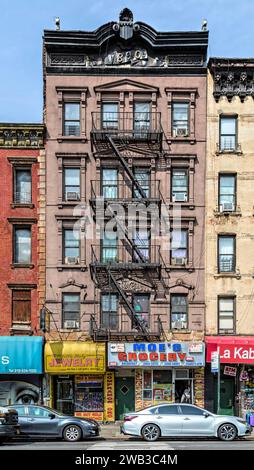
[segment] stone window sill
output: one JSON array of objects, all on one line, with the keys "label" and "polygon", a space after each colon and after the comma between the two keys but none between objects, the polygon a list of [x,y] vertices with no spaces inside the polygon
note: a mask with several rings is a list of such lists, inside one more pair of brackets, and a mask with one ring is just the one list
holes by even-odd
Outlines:
[{"label": "stone window sill", "polygon": [[30,208],[32,209],[36,206],[32,203],[28,203],[22,204],[24,203],[18,203],[14,202],[10,204],[11,208]]},{"label": "stone window sill", "polygon": [[85,134],[84,136],[59,136],[57,139],[57,141],[61,143],[62,142],[74,142],[87,142],[87,138]]},{"label": "stone window sill", "polygon": [[171,265],[165,269],[167,270],[165,271],[169,272],[175,270],[179,270],[192,272],[196,269],[194,267],[187,264],[188,265]]},{"label": "stone window sill", "polygon": [[186,207],[188,209],[193,210],[195,209],[195,205],[193,203],[187,202],[176,202],[170,201],[169,203],[169,207],[177,206],[182,207]]},{"label": "stone window sill", "polygon": [[31,264],[17,263],[12,263],[11,266],[12,269],[21,268],[25,268],[32,269],[34,268],[34,264],[30,263]]},{"label": "stone window sill", "polygon": [[239,273],[216,273],[218,274],[214,274],[214,278],[216,279],[223,278],[230,278],[241,279],[241,274]]},{"label": "stone window sill", "polygon": [[87,270],[87,266],[82,264],[60,264],[57,266],[57,270],[59,271],[66,270],[76,270],[85,271]]},{"label": "stone window sill", "polygon": [[196,138],[194,137],[186,137],[182,136],[176,137],[168,135],[167,138],[168,143],[172,143],[174,144],[179,142],[184,143],[184,142],[188,143],[192,145],[196,143]]},{"label": "stone window sill", "polygon": [[232,211],[232,212],[230,211],[226,212],[228,211],[221,212],[217,210],[214,210],[214,216],[217,217],[224,217],[222,216],[226,217],[230,216],[237,217],[241,217],[242,215],[241,211],[240,210]]},{"label": "stone window sill", "polygon": [[78,200],[68,201],[63,201],[59,203],[58,204],[58,208],[61,209],[64,207],[70,207],[68,206],[75,207],[77,205],[82,203],[86,201],[81,201],[81,199]]}]

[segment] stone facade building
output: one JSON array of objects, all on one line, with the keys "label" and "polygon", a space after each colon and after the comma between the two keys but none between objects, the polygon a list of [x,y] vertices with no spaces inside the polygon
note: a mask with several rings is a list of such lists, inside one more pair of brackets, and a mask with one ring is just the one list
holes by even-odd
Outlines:
[{"label": "stone facade building", "polygon": [[[253,161],[254,145],[253,139],[254,107],[253,101],[254,91],[253,77],[254,63],[252,59],[211,58],[208,65],[207,154],[206,201],[206,335],[207,347],[206,406],[216,410],[217,406],[216,397],[217,382],[216,375],[211,374],[211,352],[220,347],[221,363],[220,409],[226,413],[243,412],[248,410],[253,399],[253,375],[251,363],[253,361],[248,352],[253,346],[254,322],[252,309],[253,301],[253,247],[254,225],[253,213],[254,183]],[[242,350],[247,348],[243,356],[234,349],[236,346]],[[230,377],[230,365],[234,367]]]},{"label": "stone facade building", "polygon": [[[137,408],[162,400],[180,400],[184,389],[189,388],[191,402],[203,404],[204,374],[204,262],[206,111],[206,54],[208,39],[208,31],[175,33],[155,31],[150,25],[134,21],[130,10],[121,11],[119,22],[110,22],[92,32],[55,30],[44,32],[44,114],[47,131],[46,148],[46,306],[50,321],[45,354],[45,368],[51,379],[51,405],[68,412],[109,420],[120,417],[125,410]],[[165,224],[174,222],[170,246],[161,230],[154,234],[154,219],[149,215],[148,228],[140,215],[138,226],[130,234],[123,225],[127,218],[130,227],[131,211],[139,205],[163,216]],[[98,225],[101,221],[112,226],[108,233]],[[120,204],[123,216],[114,213],[115,203]],[[146,370],[147,360],[154,361],[155,365]]]}]

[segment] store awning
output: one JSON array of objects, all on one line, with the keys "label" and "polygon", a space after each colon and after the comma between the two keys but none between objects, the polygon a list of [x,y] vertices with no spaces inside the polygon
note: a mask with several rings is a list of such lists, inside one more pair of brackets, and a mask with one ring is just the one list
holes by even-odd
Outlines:
[{"label": "store awning", "polygon": [[99,343],[71,341],[58,341],[56,342],[48,342],[45,346],[45,371],[50,373],[65,374],[79,374],[102,373],[106,372],[106,349],[104,343]]},{"label": "store awning", "polygon": [[0,374],[43,374],[42,361],[43,337],[20,336],[0,336]]},{"label": "store awning", "polygon": [[221,363],[248,364],[254,364],[254,337],[250,336],[207,336],[205,340],[206,344],[206,358],[207,362],[211,362],[211,353],[219,349],[220,355],[220,359]]}]

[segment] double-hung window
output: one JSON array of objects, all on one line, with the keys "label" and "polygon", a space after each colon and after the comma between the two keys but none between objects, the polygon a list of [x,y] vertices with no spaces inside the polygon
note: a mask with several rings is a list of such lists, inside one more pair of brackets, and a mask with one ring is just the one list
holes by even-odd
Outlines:
[{"label": "double-hung window", "polygon": [[146,134],[149,131],[150,127],[150,103],[148,102],[137,102],[135,103],[134,104],[134,129],[135,131],[139,131],[141,137],[142,137],[142,133]]},{"label": "double-hung window", "polygon": [[[139,185],[142,189],[145,197],[148,198],[150,194],[150,172],[148,169],[136,168],[134,170],[134,174],[135,178]],[[142,196],[140,192],[134,184],[133,187],[133,192],[134,198],[138,198],[138,199],[142,198]]]},{"label": "double-hung window", "polygon": [[65,168],[64,169],[64,197],[65,201],[75,201],[75,200],[79,201],[80,199],[80,169],[78,168],[71,168],[67,167]]},{"label": "double-hung window", "polygon": [[106,199],[116,199],[118,195],[118,170],[116,169],[103,168],[102,170],[101,191],[101,195]]},{"label": "double-hung window", "polygon": [[236,207],[236,175],[228,174],[229,175],[224,174],[220,174],[219,177],[219,211],[221,212],[230,211],[234,211]]},{"label": "double-hung window", "polygon": [[223,151],[232,151],[236,150],[237,138],[236,134],[237,124],[237,118],[235,117],[225,116],[221,116],[220,119],[220,150]]},{"label": "double-hung window", "polygon": [[79,328],[80,324],[80,294],[72,293],[65,293],[63,294],[62,305],[62,327],[65,328],[75,329]]},{"label": "double-hung window", "polygon": [[119,129],[118,128],[119,122],[118,123],[119,118],[118,107],[118,103],[103,103],[102,106],[102,128],[110,130],[110,129],[115,130]]},{"label": "double-hung window", "polygon": [[117,330],[118,326],[118,295],[114,293],[106,293],[101,295],[101,326],[102,328],[106,328],[112,330]]},{"label": "double-hung window", "polygon": [[233,297],[219,297],[218,302],[218,333],[221,334],[234,334],[235,330],[235,298]]},{"label": "double-hung window", "polygon": [[175,102],[173,103],[172,114],[173,114],[172,118],[172,122],[173,136],[176,137],[185,137],[189,135],[189,103],[183,102]]},{"label": "double-hung window", "polygon": [[172,178],[171,191],[172,201],[175,202],[184,202],[188,201],[188,170],[174,169],[172,171]]},{"label": "double-hung window", "polygon": [[[150,302],[150,298],[149,294],[134,294],[133,299],[133,307],[136,314],[137,319],[147,328],[149,327]],[[136,327],[136,324],[134,320],[132,326],[132,328]]]},{"label": "double-hung window", "polygon": [[117,262],[118,249],[117,244],[118,243],[117,236],[117,232],[111,231],[105,231],[104,236],[102,240],[102,249],[101,254],[102,262],[105,263],[113,262]]},{"label": "double-hung window", "polygon": [[150,257],[150,235],[148,230],[144,229],[138,229],[135,234],[133,241],[134,245],[133,254],[133,260],[136,262],[146,262]]},{"label": "double-hung window", "polygon": [[31,262],[31,228],[29,227],[15,227],[14,230],[14,263],[21,264],[30,264]]},{"label": "double-hung window", "polygon": [[187,263],[188,251],[188,231],[186,230],[176,229],[172,231],[171,244],[171,264],[176,265],[184,265]]},{"label": "double-hung window", "polygon": [[171,296],[171,329],[186,329],[188,324],[188,308],[187,295],[173,294]]},{"label": "double-hung window", "polygon": [[64,135],[67,136],[79,136],[80,134],[80,103],[73,103],[68,102],[64,103]]},{"label": "double-hung window", "polygon": [[219,267],[218,265],[218,270],[220,273],[235,272],[236,260],[236,241],[235,236],[221,235],[218,239],[218,251],[219,249],[218,257],[218,261]]},{"label": "double-hung window", "polygon": [[14,195],[14,202],[18,204],[30,204],[32,201],[32,187],[31,170],[30,168],[26,168],[22,169],[21,168],[17,168],[16,170],[15,168]]},{"label": "double-hung window", "polygon": [[30,324],[31,322],[31,290],[13,290],[12,293],[12,320],[13,324],[20,323]]},{"label": "double-hung window", "polygon": [[64,238],[63,251],[64,263],[67,264],[79,264],[80,262],[80,239],[79,231],[72,228],[71,229],[67,228],[69,229],[64,229]]}]

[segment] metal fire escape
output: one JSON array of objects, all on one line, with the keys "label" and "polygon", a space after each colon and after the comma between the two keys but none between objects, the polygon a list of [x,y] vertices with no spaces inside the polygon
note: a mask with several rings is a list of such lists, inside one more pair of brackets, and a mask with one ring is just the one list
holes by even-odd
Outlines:
[{"label": "metal fire escape", "polygon": [[[167,290],[167,283],[163,277],[162,270],[165,266],[160,251],[160,247],[153,247],[149,245],[149,257],[144,254],[147,247],[142,244],[142,240],[137,238],[133,240],[124,224],[115,213],[112,201],[105,200],[105,205],[104,210],[113,217],[118,229],[124,234],[124,249],[121,253],[120,259],[115,262],[103,262],[98,255],[95,247],[92,247],[92,261],[90,265],[91,277],[99,288],[109,285],[116,291],[117,291],[123,302],[127,313],[132,322],[132,327],[137,330],[139,335],[146,339],[160,339],[163,334],[162,324],[159,315],[157,318],[157,332],[151,332],[144,321],[137,314],[120,284],[119,281],[127,273],[134,271],[136,275],[140,277],[141,284],[144,277],[144,273],[150,273],[149,280],[155,290],[157,290],[158,282],[161,284],[163,289]],[[159,113],[152,113],[157,115],[152,118],[152,123],[156,122],[152,129],[138,130],[133,129],[133,125],[126,125],[126,118],[119,121],[124,122],[124,126],[117,130],[103,129],[102,125],[97,123],[96,116],[93,116],[93,129],[91,135],[92,147],[98,151],[97,155],[114,155],[123,169],[135,191],[138,202],[149,202],[149,197],[128,164],[126,159],[130,152],[139,152],[141,147],[141,153],[146,152],[146,144],[148,153],[154,152],[156,156],[160,156],[162,141],[162,129],[160,123],[160,117]],[[91,317],[90,327],[91,333],[99,330],[94,316]],[[161,196],[158,191],[157,201],[159,205],[161,201]],[[94,193],[96,197],[96,191]]]}]

